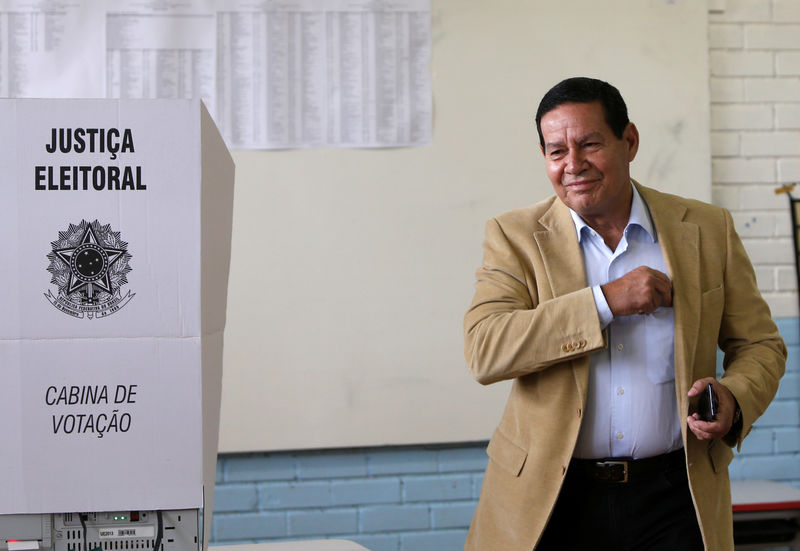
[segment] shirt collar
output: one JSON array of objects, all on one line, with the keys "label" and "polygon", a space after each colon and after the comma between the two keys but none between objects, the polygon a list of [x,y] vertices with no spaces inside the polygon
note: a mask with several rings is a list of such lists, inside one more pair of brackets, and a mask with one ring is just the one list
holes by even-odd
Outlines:
[{"label": "shirt collar", "polygon": [[[626,228],[635,225],[641,227],[653,243],[657,242],[657,236],[650,217],[649,210],[646,204],[635,186],[631,183],[633,195],[631,210],[628,223]],[[569,210],[574,223],[579,242],[581,241],[584,235],[584,231],[594,231],[575,211],[570,208]]]}]

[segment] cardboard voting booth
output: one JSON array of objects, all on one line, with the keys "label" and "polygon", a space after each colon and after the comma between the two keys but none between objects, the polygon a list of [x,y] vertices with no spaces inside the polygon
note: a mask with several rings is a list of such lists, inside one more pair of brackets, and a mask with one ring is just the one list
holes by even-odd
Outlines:
[{"label": "cardboard voting booth", "polygon": [[223,338],[231,233],[234,165],[206,108],[197,100],[1,100],[0,105],[0,206],[0,379],[0,514],[93,511],[211,508],[216,466]]}]

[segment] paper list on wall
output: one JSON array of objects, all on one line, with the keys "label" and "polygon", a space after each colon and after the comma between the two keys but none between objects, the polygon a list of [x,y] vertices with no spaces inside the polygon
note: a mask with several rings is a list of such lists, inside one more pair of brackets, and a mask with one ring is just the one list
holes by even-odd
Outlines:
[{"label": "paper list on wall", "polygon": [[104,12],[89,3],[81,1],[39,1],[5,0],[0,3],[0,97],[51,97],[58,98],[81,97],[95,98],[104,97],[103,75],[104,41],[103,32]]},{"label": "paper list on wall", "polygon": [[430,144],[432,131],[432,96],[429,69],[430,55],[430,0],[110,0],[101,4],[90,0],[0,0],[0,97],[14,97],[203,98],[230,148],[266,149],[327,146],[338,147],[395,147]]},{"label": "paper list on wall", "polygon": [[106,36],[106,97],[113,98],[186,99],[198,96],[202,98],[211,112],[215,110],[215,42],[214,37],[215,19],[211,2],[172,3],[163,2],[118,3],[107,10],[105,22]]},{"label": "paper list on wall", "polygon": [[217,13],[217,108],[215,120],[232,147],[257,148],[310,147],[324,145],[338,147],[387,147],[428,144],[431,140],[432,102],[428,65],[430,57],[430,16],[428,0],[409,0],[382,3],[369,0],[326,1],[290,0],[276,4],[257,2],[232,2],[232,8]]}]

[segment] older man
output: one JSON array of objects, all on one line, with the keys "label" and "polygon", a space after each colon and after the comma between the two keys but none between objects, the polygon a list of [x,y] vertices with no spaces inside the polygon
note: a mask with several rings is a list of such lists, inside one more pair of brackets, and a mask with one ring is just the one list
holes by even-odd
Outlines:
[{"label": "older man", "polygon": [[[661,193],[632,181],[629,168],[639,147],[639,135],[616,88],[599,80],[573,77],[558,84],[543,97],[536,118],[547,173],[557,195],[535,205],[504,214],[487,222],[483,264],[477,272],[476,294],[465,318],[465,355],[473,376],[483,385],[511,378],[514,382],[504,415],[488,446],[489,462],[465,549],[473,551],[596,550],[730,551],[733,547],[728,467],[733,446],[740,443],[774,396],[785,365],[786,348],[758,291],[754,273],[727,211],[704,203]],[[716,419],[705,421],[694,411],[698,399],[705,398],[710,382],[719,401]],[[725,352],[723,378],[715,380],[717,345]]]}]

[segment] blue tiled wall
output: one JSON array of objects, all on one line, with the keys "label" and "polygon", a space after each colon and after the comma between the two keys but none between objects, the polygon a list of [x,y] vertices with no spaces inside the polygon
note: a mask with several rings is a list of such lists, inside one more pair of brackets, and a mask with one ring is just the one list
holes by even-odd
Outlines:
[{"label": "blue tiled wall", "polygon": [[461,549],[477,499],[486,462],[485,442],[455,446],[421,446],[259,454],[221,455],[218,465],[211,544],[335,537],[357,541],[373,551],[428,550],[443,551]]},{"label": "blue tiled wall", "polygon": [[[220,455],[218,463],[211,545],[303,539],[339,538],[353,540],[374,551],[461,551],[477,499],[487,458],[485,451],[486,442],[457,445],[392,447],[340,450]],[[800,319],[778,320],[779,328],[789,348],[787,371],[775,400],[748,437],[731,465],[731,476],[735,479],[759,478],[786,481],[800,487]]]},{"label": "blue tiled wall", "polygon": [[766,479],[786,481],[800,487],[800,320],[793,318],[789,319],[776,320],[789,352],[786,373],[781,381],[776,397],[766,412],[756,423],[748,436],[743,443],[741,453],[735,456],[730,467],[731,479]]}]

